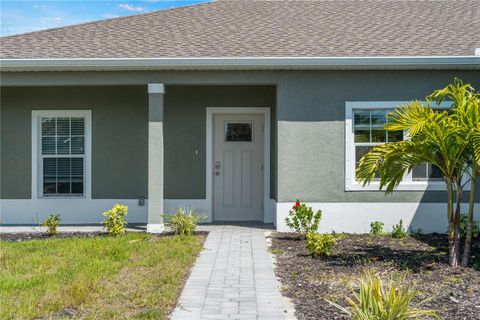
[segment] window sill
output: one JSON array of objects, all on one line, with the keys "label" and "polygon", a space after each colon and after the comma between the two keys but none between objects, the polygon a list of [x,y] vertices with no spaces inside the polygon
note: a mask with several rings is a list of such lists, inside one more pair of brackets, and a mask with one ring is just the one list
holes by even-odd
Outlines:
[{"label": "window sill", "polygon": [[38,196],[37,199],[40,200],[48,199],[49,200],[56,199],[60,200],[71,199],[86,199],[88,198],[84,195],[80,195],[78,196],[73,195],[69,196],[69,195],[58,195],[53,196],[53,195],[51,196]]},{"label": "window sill", "polygon": [[[425,182],[419,181],[417,182],[408,182],[400,183],[394,191],[446,191],[446,186],[443,181]],[[380,184],[377,182],[370,183],[369,185],[363,186],[358,183],[352,183],[347,181],[345,187],[345,191],[376,191],[385,192],[385,186],[381,191],[379,188]]]}]

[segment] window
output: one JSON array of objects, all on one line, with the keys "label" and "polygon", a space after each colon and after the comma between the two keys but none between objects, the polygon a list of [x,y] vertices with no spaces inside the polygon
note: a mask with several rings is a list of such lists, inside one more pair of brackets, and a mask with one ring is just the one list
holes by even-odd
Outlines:
[{"label": "window", "polygon": [[355,167],[357,167],[362,156],[370,151],[373,146],[385,143],[401,141],[404,139],[403,135],[403,131],[388,131],[384,129],[384,126],[387,121],[387,114],[393,110],[391,109],[377,109],[373,110],[359,109],[353,109],[354,117],[354,132],[355,154]]},{"label": "window", "polygon": [[225,142],[252,142],[252,122],[225,122]]},{"label": "window", "polygon": [[412,180],[415,181],[443,181],[442,174],[440,170],[436,167],[429,163],[424,163],[426,164],[419,165],[413,168],[412,173]]},{"label": "window", "polygon": [[[346,177],[346,190],[378,190],[378,182],[373,182],[369,185],[364,187],[356,180],[355,173],[361,157],[376,145],[392,142],[396,142],[404,140],[404,135],[402,131],[389,131],[384,129],[384,126],[387,122],[387,115],[394,110],[394,108],[406,102],[347,102],[346,105]],[[443,190],[445,187],[439,170],[430,164],[423,164],[416,167],[408,174],[404,177],[404,181],[399,185],[398,190],[423,190],[427,189],[438,190]],[[440,106],[448,107],[450,103],[446,103]]]},{"label": "window", "polygon": [[37,138],[31,140],[37,142],[36,149],[37,156],[36,161],[37,172],[36,177],[37,195],[40,197],[85,197],[90,188],[87,188],[87,176],[90,161],[89,156],[89,132],[90,128],[89,119],[90,112],[72,111],[34,111],[34,129],[31,133],[36,133]]}]

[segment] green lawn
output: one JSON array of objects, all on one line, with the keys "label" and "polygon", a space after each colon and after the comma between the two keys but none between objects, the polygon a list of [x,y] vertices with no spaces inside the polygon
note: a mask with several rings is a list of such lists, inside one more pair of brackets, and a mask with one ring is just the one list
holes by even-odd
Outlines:
[{"label": "green lawn", "polygon": [[164,319],[174,307],[190,269],[202,247],[203,237],[182,238],[178,237],[158,237],[146,234],[133,233],[118,237],[101,236],[88,238],[73,238],[38,240],[15,242],[0,241],[0,319],[65,318],[73,311],[75,319]]}]

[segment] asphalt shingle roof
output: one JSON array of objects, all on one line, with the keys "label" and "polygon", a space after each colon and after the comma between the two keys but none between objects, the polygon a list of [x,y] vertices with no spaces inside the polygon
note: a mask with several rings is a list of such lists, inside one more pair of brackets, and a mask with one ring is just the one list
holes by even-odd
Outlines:
[{"label": "asphalt shingle roof", "polygon": [[113,19],[5,37],[0,38],[0,58],[149,58],[172,57],[305,57],[406,56],[473,56],[476,48],[480,48],[480,0],[432,1],[379,0],[331,1],[253,1],[222,0],[213,2]]}]

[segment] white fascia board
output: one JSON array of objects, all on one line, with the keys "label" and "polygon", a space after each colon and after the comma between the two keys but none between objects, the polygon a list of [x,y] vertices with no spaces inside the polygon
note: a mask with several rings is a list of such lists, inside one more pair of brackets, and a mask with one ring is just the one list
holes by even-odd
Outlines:
[{"label": "white fascia board", "polygon": [[14,71],[94,71],[98,70],[107,71],[134,70],[283,70],[287,69],[302,70],[331,69],[437,69],[445,68],[480,69],[480,56],[401,56],[399,57],[238,57],[166,58],[120,58],[56,59],[0,59],[0,70],[5,72]]}]

